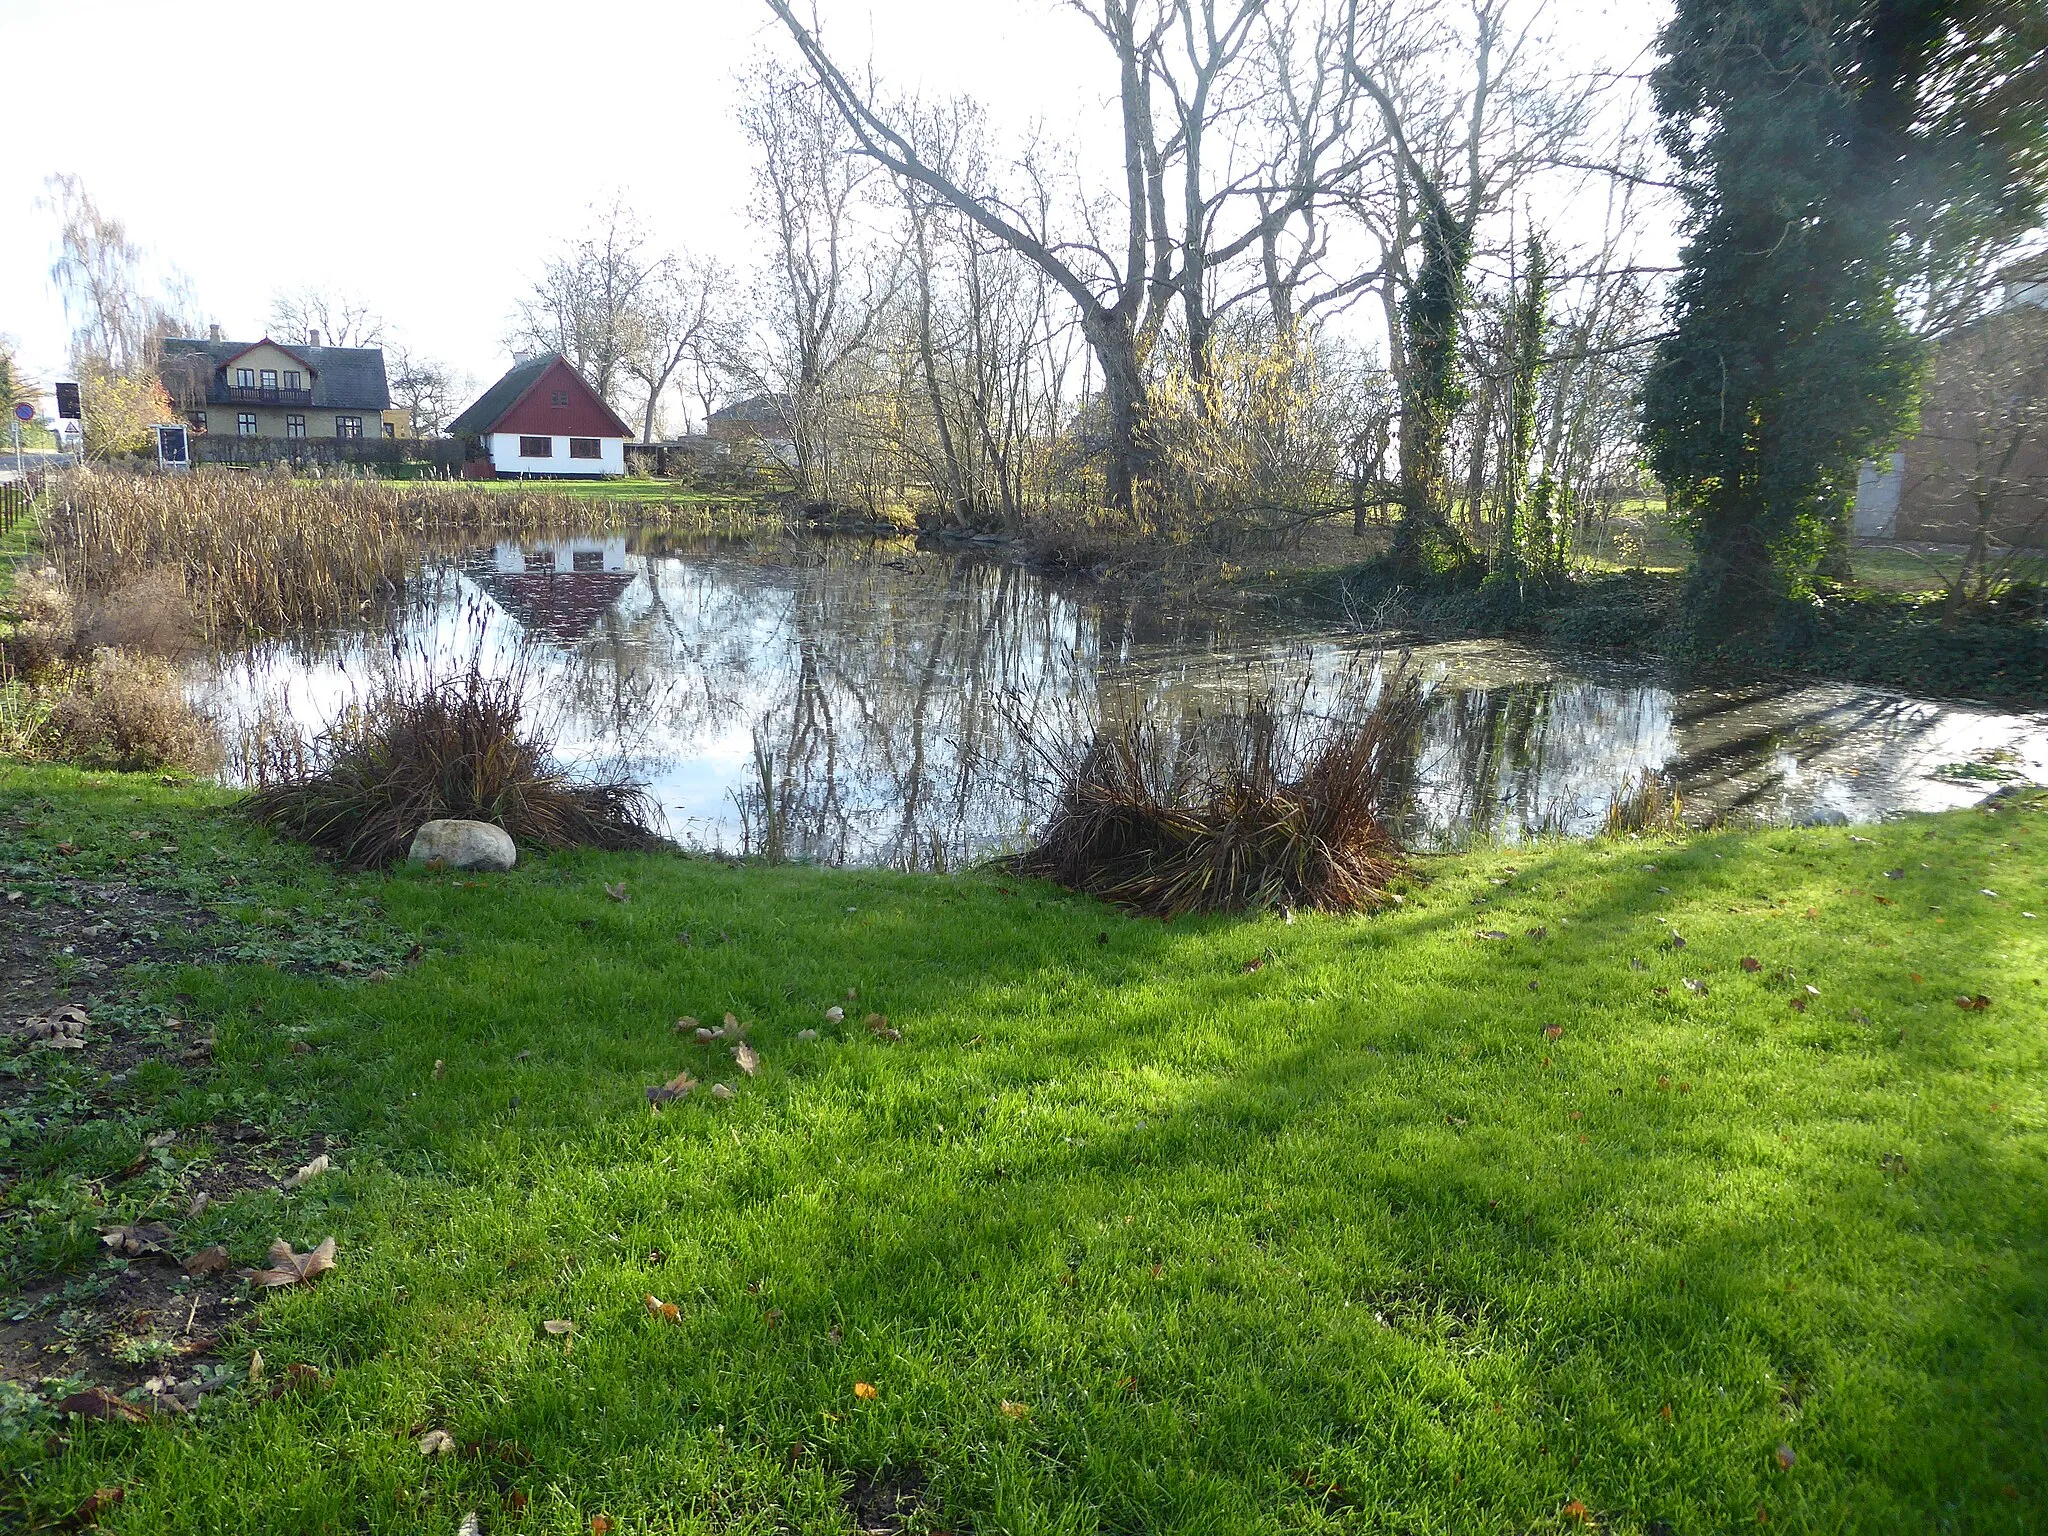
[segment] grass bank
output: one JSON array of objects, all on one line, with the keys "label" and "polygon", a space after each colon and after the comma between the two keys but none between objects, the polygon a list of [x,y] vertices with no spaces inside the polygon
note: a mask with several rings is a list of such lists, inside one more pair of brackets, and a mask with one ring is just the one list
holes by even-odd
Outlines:
[{"label": "grass bank", "polygon": [[[10,1389],[0,1510],[22,1525],[67,1518],[101,1488],[112,1531],[450,1531],[473,1509],[489,1531],[747,1531],[1552,1531],[2024,1531],[2048,1523],[2048,943],[2040,803],[1864,828],[1528,848],[1433,861],[1399,910],[1371,919],[1141,921],[1025,881],[754,868],[656,855],[560,855],[500,877],[338,876],[225,816],[213,791],[0,765],[0,880],[36,912],[176,895],[211,909],[207,964],[123,970],[133,916],[49,962],[110,1034],[208,1032],[211,1057],[98,1070],[90,1052],[13,1054],[0,1262],[23,1310],[82,1318],[124,1269],[96,1240],[102,1225],[163,1219],[177,1253],[223,1242],[239,1266],[336,1236],[339,1266],[315,1286],[276,1292],[219,1332],[216,1389],[191,1414],[138,1424],[59,1419],[47,1405],[67,1383]],[[121,1320],[131,1358],[177,1360],[182,1304]],[[758,1076],[672,1026],[731,1012],[750,1025]],[[277,1179],[317,1143],[337,1166],[296,1192]],[[686,1070],[704,1086],[657,1112],[644,1091]],[[860,1027],[883,1011],[900,1043]],[[44,1375],[67,1369],[57,1328]]]}]

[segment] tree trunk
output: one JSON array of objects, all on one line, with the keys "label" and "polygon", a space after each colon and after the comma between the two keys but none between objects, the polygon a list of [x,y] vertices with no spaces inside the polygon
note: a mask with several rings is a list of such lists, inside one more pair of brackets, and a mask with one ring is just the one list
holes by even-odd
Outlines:
[{"label": "tree trunk", "polygon": [[1113,508],[1128,515],[1136,511],[1136,487],[1154,468],[1155,449],[1150,440],[1148,391],[1134,336],[1127,322],[1115,313],[1099,306],[1083,314],[1083,330],[1102,369],[1107,419],[1107,499]]}]

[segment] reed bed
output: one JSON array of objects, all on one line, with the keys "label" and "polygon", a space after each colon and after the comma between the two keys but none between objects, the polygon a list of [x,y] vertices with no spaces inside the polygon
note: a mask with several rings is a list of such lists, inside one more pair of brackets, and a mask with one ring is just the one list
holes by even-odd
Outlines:
[{"label": "reed bed", "polygon": [[1646,766],[1611,798],[1604,820],[1604,833],[1609,836],[1656,834],[1674,834],[1684,830],[1683,801],[1678,789],[1668,776]]},{"label": "reed bed", "polygon": [[505,492],[454,482],[393,482],[364,478],[296,479],[287,474],[201,469],[175,477],[81,470],[52,487],[42,543],[69,588],[87,597],[106,594],[140,578],[174,571],[185,584],[204,641],[220,642],[342,622],[399,596],[427,552],[467,548],[505,536],[546,537],[652,527],[680,533],[739,533],[759,527],[760,515],[745,508],[630,504],[536,491]]},{"label": "reed bed", "polygon": [[1382,674],[1378,687],[1357,684],[1329,714],[1311,714],[1302,690],[1285,699],[1270,694],[1213,714],[1165,724],[1143,711],[1102,727],[1062,777],[1059,803],[1039,841],[1016,860],[1021,871],[1155,916],[1297,907],[1334,912],[1371,910],[1391,901],[1389,887],[1408,867],[1392,823],[1413,761],[1423,696],[1401,670]]},{"label": "reed bed", "polygon": [[259,785],[244,807],[255,820],[329,852],[354,868],[382,866],[404,857],[422,823],[441,818],[479,819],[501,827],[522,847],[633,850],[665,845],[652,828],[657,809],[642,787],[620,779],[575,778],[557,761],[549,734],[526,717],[526,679],[521,671],[490,676],[475,659],[464,672],[442,678],[402,672],[308,742],[290,737],[244,763]]}]

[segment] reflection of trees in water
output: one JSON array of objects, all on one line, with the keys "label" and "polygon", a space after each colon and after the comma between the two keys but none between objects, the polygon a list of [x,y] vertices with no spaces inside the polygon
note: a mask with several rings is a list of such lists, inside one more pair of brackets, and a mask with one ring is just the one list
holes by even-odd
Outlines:
[{"label": "reflection of trees in water", "polygon": [[[705,549],[635,556],[627,588],[574,637],[533,637],[453,568],[409,586],[404,630],[278,642],[259,663],[224,665],[209,686],[244,709],[271,683],[356,691],[432,631],[451,655],[474,625],[489,622],[501,658],[525,654],[544,721],[571,755],[653,781],[687,770],[699,818],[676,833],[821,861],[945,868],[1023,839],[1051,795],[1054,766],[1101,721],[1135,715],[1184,723],[1251,693],[1301,690],[1304,708],[1331,708],[1364,658],[1336,644],[1229,635],[1214,619],[1130,590],[1074,596],[1011,564],[924,555],[889,561],[862,547],[831,543],[766,551]],[[1529,678],[1471,687],[1449,672],[1435,682],[1392,808],[1416,839],[1452,843],[1473,832],[1586,831],[1598,827],[1612,796],[1646,766],[1671,772],[1691,805],[1724,812],[1752,806],[1792,815],[1852,791],[1871,813],[1904,801],[1935,750],[1957,756],[1956,711],[1846,688],[1669,689],[1647,680]]]}]

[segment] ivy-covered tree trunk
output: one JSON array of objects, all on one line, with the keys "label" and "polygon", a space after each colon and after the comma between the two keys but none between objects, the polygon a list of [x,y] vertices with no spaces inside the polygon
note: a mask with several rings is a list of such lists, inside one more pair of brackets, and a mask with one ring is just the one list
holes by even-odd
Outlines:
[{"label": "ivy-covered tree trunk", "polygon": [[1471,564],[1472,554],[1449,520],[1452,489],[1449,459],[1451,430],[1467,396],[1458,357],[1458,333],[1466,303],[1472,236],[1434,188],[1424,184],[1423,259],[1403,306],[1409,358],[1401,389],[1400,453],[1402,510],[1391,553],[1398,564],[1419,573],[1441,574]]},{"label": "ivy-covered tree trunk", "polygon": [[1905,433],[1914,410],[1921,353],[1897,311],[1892,263],[1895,223],[1880,176],[1857,151],[1861,127],[1853,0],[1679,0],[1654,84],[1669,146],[1680,166],[1691,233],[1675,294],[1673,335],[1661,344],[1644,400],[1645,436],[1652,464],[1692,529],[1697,559],[1689,612],[1696,640],[1706,646],[1765,641],[1791,606],[1804,601],[1852,503],[1858,464]]},{"label": "ivy-covered tree trunk", "polygon": [[1667,144],[1678,164],[1690,225],[1671,338],[1662,345],[1644,397],[1645,442],[1653,466],[1692,525],[1698,559],[1690,609],[1696,639],[1708,644],[1758,639],[1810,595],[1821,571],[1843,568],[1858,464],[1903,438],[1913,418],[1922,354],[1899,314],[1897,292],[1909,267],[1926,279],[1971,252],[1981,261],[2036,228],[2048,199],[2048,91],[2042,90],[2040,60],[2048,50],[2048,9],[2037,0],[1677,0],[1653,83]]},{"label": "ivy-covered tree trunk", "polygon": [[1547,497],[1530,506],[1529,479],[1535,444],[1536,417],[1550,294],[1548,256],[1539,236],[1532,235],[1527,242],[1527,269],[1513,309],[1509,339],[1510,369],[1507,444],[1500,475],[1501,521],[1494,553],[1494,571],[1519,583],[1524,575],[1525,556],[1533,555],[1539,571],[1548,578],[1551,552],[1547,529],[1541,522],[1549,514]]}]

